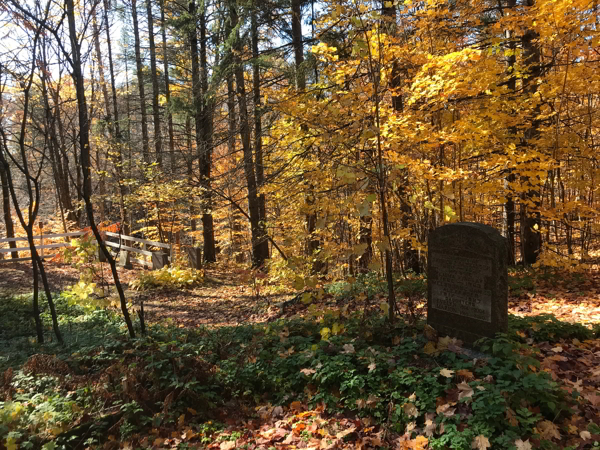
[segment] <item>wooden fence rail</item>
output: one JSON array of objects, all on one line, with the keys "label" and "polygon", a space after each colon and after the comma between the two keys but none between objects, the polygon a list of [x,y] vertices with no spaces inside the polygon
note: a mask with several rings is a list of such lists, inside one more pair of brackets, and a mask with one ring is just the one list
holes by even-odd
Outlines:
[{"label": "wooden fence rail", "polygon": [[[51,234],[42,234],[33,236],[34,241],[40,241],[39,245],[35,245],[36,249],[40,251],[40,257],[43,259],[54,258],[58,254],[45,254],[44,249],[53,249],[67,247],[72,245],[68,242],[52,243],[44,244],[44,240],[49,241],[55,239],[69,237],[76,237],[86,234],[82,231],[63,233]],[[20,252],[30,252],[30,248],[28,247],[6,248],[0,248],[0,257],[7,253]],[[5,259],[0,259],[0,264],[4,263],[25,261],[32,260],[31,256],[23,257]],[[0,238],[0,244],[12,242],[27,241],[27,237],[16,237],[12,238]]]},{"label": "wooden fence rail", "polygon": [[[109,247],[117,250],[122,254],[117,256],[124,261],[121,265],[128,266],[129,259],[146,267],[159,268],[173,261],[176,256],[177,245],[173,243],[167,244],[107,231],[102,233],[105,237],[104,244]],[[49,234],[42,234],[33,236],[34,241],[39,241],[39,245],[34,246],[40,251],[40,257],[44,259],[56,257],[57,253],[45,255],[43,250],[62,248],[71,246],[70,242],[48,243],[44,245],[44,241],[48,242],[54,239],[70,237],[78,237],[87,233],[83,231],[76,232]],[[0,263],[26,261],[31,260],[31,256],[6,259],[2,259],[3,255],[7,253],[18,252],[30,252],[30,247],[18,247],[16,248],[0,248]],[[17,237],[13,238],[0,238],[0,244],[12,242],[27,241],[27,237]],[[143,255],[143,259],[129,258],[129,252]],[[168,249],[168,252],[160,251],[152,251],[148,248]],[[131,246],[135,242],[143,245],[141,249]],[[116,238],[119,242],[112,242],[107,238]],[[179,235],[177,234],[177,243],[179,243]],[[149,261],[144,257],[151,257]]]},{"label": "wooden fence rail", "polygon": [[[112,232],[103,232],[107,238],[116,238],[120,241],[118,243],[105,240],[104,244],[121,252],[120,259],[119,264],[124,267],[129,266],[129,261],[135,262],[146,267],[151,267],[154,269],[161,268],[173,260],[173,244],[169,244],[158,242]],[[150,251],[147,247],[154,247],[168,249],[169,253],[158,251]],[[127,252],[137,253],[143,255],[144,259],[136,258],[130,258]],[[127,245],[131,242],[142,243],[141,249]],[[150,261],[146,260],[146,256],[150,256]]]}]

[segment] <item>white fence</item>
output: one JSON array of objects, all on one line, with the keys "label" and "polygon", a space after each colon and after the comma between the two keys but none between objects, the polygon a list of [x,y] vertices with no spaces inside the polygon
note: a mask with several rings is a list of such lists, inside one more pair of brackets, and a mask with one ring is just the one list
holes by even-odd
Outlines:
[{"label": "white fence", "polygon": [[[170,259],[172,260],[174,255],[174,250],[175,248],[173,244],[169,244],[147,240],[131,236],[123,235],[112,232],[103,232],[105,236],[119,239],[118,243],[105,240],[104,244],[109,247],[122,251],[137,253],[143,255],[143,258],[131,258],[132,261],[147,267],[153,267],[152,258],[150,261],[146,260],[146,256],[152,257],[155,252],[148,250],[148,247],[164,248],[169,250],[168,254]],[[142,249],[127,245],[130,242],[142,243]]]},{"label": "white fence", "polygon": [[[164,252],[168,257],[169,262],[174,260],[176,245],[152,241],[139,238],[106,231],[100,233],[107,237],[103,244],[119,252],[128,252],[141,254],[143,258],[131,258],[130,260],[146,267],[153,267],[152,255],[157,252],[148,250],[151,248],[160,248],[167,249],[169,252]],[[79,237],[87,233],[83,231],[53,234],[41,234],[33,237],[34,241],[39,241],[39,245],[36,243],[35,247],[42,259],[54,258],[58,253],[46,254],[45,250],[57,249],[71,246],[70,242],[52,242],[53,240],[70,237]],[[0,248],[0,264],[6,263],[32,260],[28,243],[26,247],[6,248]],[[13,238],[0,238],[0,245],[14,242],[27,241],[27,237],[17,237]],[[25,253],[29,254],[29,256],[15,258],[5,257],[14,252]],[[131,245],[135,242],[143,245],[141,249]],[[116,238],[119,242],[112,242],[107,238]],[[150,257],[149,262],[145,257]]]},{"label": "white fence", "polygon": [[[57,255],[56,253],[52,254],[45,254],[45,250],[54,249],[71,246],[70,242],[59,242],[55,243],[51,241],[56,239],[70,237],[78,237],[86,233],[82,231],[75,232],[52,234],[42,234],[33,236],[34,241],[39,241],[39,245],[35,245],[37,251],[42,259],[52,258]],[[30,249],[27,243],[27,247],[7,248],[0,248],[0,255],[9,254],[13,252],[23,252],[30,253]],[[27,261],[32,259],[30,254],[29,256],[23,257],[4,259],[0,259],[0,263]],[[13,238],[0,238],[0,244],[14,242],[27,241],[27,237],[17,237]],[[44,241],[51,243],[44,244]]]}]

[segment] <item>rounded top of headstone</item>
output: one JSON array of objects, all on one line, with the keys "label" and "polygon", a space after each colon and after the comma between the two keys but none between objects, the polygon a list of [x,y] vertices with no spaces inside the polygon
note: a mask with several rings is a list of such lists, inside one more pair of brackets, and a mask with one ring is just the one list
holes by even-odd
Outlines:
[{"label": "rounded top of headstone", "polygon": [[473,250],[477,251],[490,246],[497,249],[502,253],[508,252],[507,242],[506,238],[501,235],[499,231],[492,227],[481,223],[465,222],[458,222],[438,227],[429,234],[429,248],[441,246],[449,246],[457,249]]},{"label": "rounded top of headstone", "polygon": [[482,232],[491,237],[498,237],[503,238],[499,231],[491,226],[480,223],[470,222],[458,222],[449,224],[436,228],[431,234],[444,233],[469,232]]}]

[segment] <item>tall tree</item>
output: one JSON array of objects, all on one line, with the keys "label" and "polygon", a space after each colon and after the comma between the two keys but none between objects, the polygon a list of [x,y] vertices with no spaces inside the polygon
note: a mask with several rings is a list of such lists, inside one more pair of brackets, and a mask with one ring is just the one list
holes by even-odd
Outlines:
[{"label": "tall tree", "polygon": [[[88,112],[81,58],[81,49],[76,24],[74,0],[66,0],[66,13],[68,24],[70,47],[70,54],[63,55],[70,61],[72,70],[71,72],[76,91],[79,125],[79,138],[80,164],[83,177],[82,190],[82,200],[84,201],[87,218],[97,243],[110,265],[113,279],[119,295],[121,308],[130,336],[135,338],[135,333],[127,307],[127,303],[117,270],[115,260],[108,250],[96,224],[91,196],[92,192],[91,175],[90,141],[89,137],[90,125],[88,118]],[[135,10],[135,0],[132,1]]]},{"label": "tall tree", "polygon": [[137,9],[137,0],[131,0],[131,8],[134,40],[136,67],[140,105],[141,124],[142,136],[142,147],[143,159],[146,164],[150,163],[149,146],[149,136],[148,132],[144,82],[143,67],[141,53],[141,47]]},{"label": "tall tree", "polygon": [[257,187],[254,158],[251,143],[251,135],[250,120],[247,103],[244,74],[244,68],[240,56],[243,49],[243,42],[240,37],[238,27],[239,17],[236,2],[229,0],[229,11],[233,42],[230,57],[235,79],[239,112],[239,129],[243,151],[244,171],[247,185],[249,218],[251,230],[253,267],[261,267],[265,263],[262,242],[263,236],[260,223],[260,205],[257,193]]},{"label": "tall tree", "polygon": [[163,67],[165,88],[166,112],[168,128],[169,148],[171,168],[171,172],[175,173],[176,167],[175,152],[174,135],[173,116],[171,111],[172,107],[171,102],[169,69],[167,45],[167,33],[166,35],[167,25],[165,15],[165,9],[164,0],[159,1],[161,13],[161,31],[163,50]]},{"label": "tall tree", "polygon": [[[257,16],[257,7],[253,3],[251,13],[251,38],[253,69],[253,92],[254,114],[254,152],[256,168],[256,173],[257,191],[264,187],[265,182],[262,138],[263,140],[262,121],[261,96],[260,86],[261,82],[259,44],[259,28]],[[264,192],[259,192],[258,196],[259,208],[259,227],[260,235],[257,249],[260,253],[259,260],[263,261],[269,258],[269,251],[266,227],[267,222],[266,211],[266,200]]]},{"label": "tall tree", "polygon": [[156,60],[156,52],[154,34],[152,3],[152,0],[146,0],[148,28],[149,44],[151,68],[152,94],[152,103],[154,132],[154,136],[156,160],[160,166],[162,163],[162,141],[160,120],[159,99],[159,88],[157,67]]}]

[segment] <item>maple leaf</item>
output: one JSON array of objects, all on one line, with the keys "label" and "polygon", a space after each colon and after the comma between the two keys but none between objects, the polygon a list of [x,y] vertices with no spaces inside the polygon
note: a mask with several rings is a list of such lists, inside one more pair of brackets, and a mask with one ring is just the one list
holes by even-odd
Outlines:
[{"label": "maple leaf", "polygon": [[316,373],[316,370],[311,368],[303,368],[305,369],[301,369],[300,372],[307,376],[311,375],[312,374]]},{"label": "maple leaf", "polygon": [[435,344],[432,342],[426,342],[428,343],[424,346],[423,351],[425,354],[430,355],[435,354],[437,351]]},{"label": "maple leaf", "polygon": [[224,441],[219,445],[220,450],[232,450],[236,448],[236,442],[234,441]]},{"label": "maple leaf", "polygon": [[375,362],[371,362],[368,366],[369,372],[371,372],[375,370],[377,366]]},{"label": "maple leaf", "polygon": [[465,382],[461,382],[461,383],[457,385],[457,386],[459,390],[459,395],[458,399],[466,398],[470,398],[473,396],[474,392],[472,388]]},{"label": "maple leaf", "polygon": [[354,344],[344,344],[342,353],[347,354],[353,354],[355,353],[355,349],[353,345]]},{"label": "maple leaf", "polygon": [[492,445],[490,443],[488,439],[488,438],[483,435],[477,435],[473,440],[471,444],[471,448],[481,450],[485,450]]},{"label": "maple leaf", "polygon": [[375,407],[379,400],[379,398],[373,394],[370,394],[366,402],[367,406],[371,407],[371,408]]},{"label": "maple leaf", "polygon": [[427,419],[425,422],[424,432],[426,436],[431,437],[432,437],[436,429],[436,425],[434,421],[431,419]]},{"label": "maple leaf", "polygon": [[427,447],[428,441],[428,439],[424,436],[418,436],[411,442],[413,443],[413,447],[411,447],[415,450],[423,450]]},{"label": "maple leaf", "polygon": [[452,378],[455,371],[444,368],[440,370],[440,375],[441,375],[447,378]]},{"label": "maple leaf", "polygon": [[467,380],[473,380],[474,378],[474,374],[470,371],[466,369],[462,369],[457,372],[457,374],[458,376]]},{"label": "maple leaf", "polygon": [[341,431],[336,434],[336,438],[341,439],[342,439],[346,436],[352,433],[356,430],[356,428],[355,426],[351,426],[351,427],[345,430]]},{"label": "maple leaf", "polygon": [[529,440],[524,441],[520,439],[518,439],[515,441],[515,445],[517,449],[518,450],[532,450],[532,446]]},{"label": "maple leaf", "polygon": [[579,434],[582,440],[587,440],[591,439],[591,434],[589,431],[585,430],[584,430],[579,433]]},{"label": "maple leaf", "polygon": [[406,403],[403,407],[404,413],[409,417],[418,417],[419,414],[418,410],[414,404],[410,403]]},{"label": "maple leaf", "polygon": [[553,423],[547,420],[545,420],[538,423],[536,427],[538,433],[542,439],[550,440],[554,438],[559,440],[561,436],[557,426]]}]

